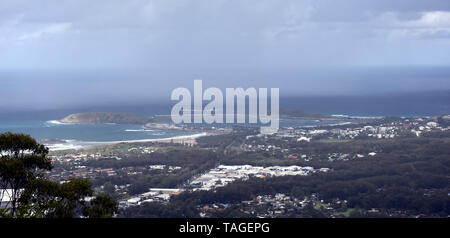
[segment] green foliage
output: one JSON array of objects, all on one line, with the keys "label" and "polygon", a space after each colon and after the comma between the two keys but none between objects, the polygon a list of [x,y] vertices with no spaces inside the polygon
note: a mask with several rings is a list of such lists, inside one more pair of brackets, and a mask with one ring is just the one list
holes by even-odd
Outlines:
[{"label": "green foliage", "polygon": [[[108,159],[93,160],[86,163],[86,166],[98,168],[113,168],[118,170],[119,176],[98,176],[93,182],[95,186],[108,185],[104,188],[112,191],[111,184],[122,185],[131,184],[127,191],[131,195],[147,192],[149,188],[156,187],[174,188],[183,183],[192,177],[214,167],[219,162],[222,157],[218,154],[208,150],[203,149],[183,148],[174,147],[169,150],[162,152],[155,152],[151,154],[141,154],[130,156],[123,156],[122,160]],[[169,173],[167,169],[161,170],[146,170],[143,174],[129,175],[125,172],[120,170],[121,168],[134,167],[142,167],[156,164],[162,164],[170,166],[178,166],[182,168]]]},{"label": "green foliage", "polygon": [[[15,134],[8,132],[0,135],[0,190],[4,192],[7,188],[11,191],[9,195],[11,201],[9,205],[10,216],[15,216],[17,211],[18,201],[20,197],[22,189],[28,185],[28,183],[36,177],[40,176],[42,171],[52,169],[52,165],[50,160],[46,156],[48,153],[48,149],[42,145],[38,144],[35,140],[28,135],[20,134]],[[0,192],[0,201],[5,194]]]},{"label": "green foliage", "polygon": [[106,194],[99,194],[98,196],[91,201],[91,206],[87,208],[84,212],[85,216],[92,218],[111,218],[114,214],[118,212],[118,208],[117,203],[112,197]]},{"label": "green foliage", "polygon": [[132,207],[121,212],[119,217],[136,218],[199,218],[198,213],[195,206],[195,201],[180,201],[176,200],[167,204],[163,204],[159,202],[154,202],[144,203],[143,205],[139,206]]},{"label": "green foliage", "polygon": [[[228,204],[238,204],[242,201],[251,200],[258,195],[273,195],[277,193],[282,193],[299,198],[307,197],[316,194],[327,203],[339,199],[340,201],[347,200],[346,207],[335,216],[363,217],[398,216],[414,216],[419,215],[431,217],[446,217],[450,212],[450,183],[448,177],[450,170],[450,141],[447,135],[435,135],[424,138],[411,138],[387,140],[374,140],[354,141],[341,143],[333,142],[328,143],[318,142],[302,145],[302,150],[326,154],[330,152],[365,153],[376,150],[378,155],[344,161],[337,161],[331,162],[326,159],[318,159],[307,162],[298,160],[282,159],[250,153],[224,157],[221,163],[261,165],[284,164],[282,165],[294,164],[319,168],[324,167],[331,168],[332,172],[322,173],[317,173],[307,176],[290,176],[266,178],[262,179],[252,178],[246,181],[238,181],[212,191],[185,192],[171,199],[171,211],[180,211],[193,210],[203,204],[223,203]],[[167,215],[164,211],[169,207],[165,205],[152,204],[147,206],[153,209],[135,208],[126,211],[127,216],[150,216]],[[323,212],[311,206],[295,212],[297,217],[324,217]],[[220,216],[231,214],[239,216],[239,207],[213,215]],[[376,213],[367,212],[373,208],[377,208],[380,212]],[[173,217],[181,217],[180,213]],[[156,209],[162,212],[156,213]]]},{"label": "green foliage", "polygon": [[48,149],[38,143],[28,135],[19,134],[8,133],[0,134],[0,192],[0,201],[6,194],[2,191],[7,191],[11,201],[4,207],[0,207],[0,217],[25,218],[35,217],[68,218],[81,215],[81,211],[88,211],[87,216],[102,217],[111,217],[117,210],[114,199],[106,195],[100,195],[93,199],[92,205],[85,202],[85,198],[93,195],[90,181],[86,179],[78,179],[74,178],[67,182],[62,184],[48,180],[44,176],[42,171],[51,170],[52,166],[51,162],[46,156],[48,153]]},{"label": "green foliage", "polygon": [[74,217],[77,211],[86,205],[84,198],[93,194],[89,180],[83,179],[72,179],[68,182],[61,184],[42,178],[38,178],[29,184],[21,197],[20,202],[22,204],[35,205],[32,208],[35,213],[40,214],[44,214],[45,217],[54,218],[67,218]]},{"label": "green foliage", "polygon": [[228,134],[209,136],[201,137],[197,139],[198,146],[205,148],[217,148],[217,151],[223,151],[226,153],[229,148],[234,145],[238,145],[242,144],[245,140],[246,136],[249,135],[256,134],[256,132],[252,130],[248,131],[240,131]]}]

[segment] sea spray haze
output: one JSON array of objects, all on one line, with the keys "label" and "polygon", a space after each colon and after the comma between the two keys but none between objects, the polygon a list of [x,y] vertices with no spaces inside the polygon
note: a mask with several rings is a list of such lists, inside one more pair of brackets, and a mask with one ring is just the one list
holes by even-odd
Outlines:
[{"label": "sea spray haze", "polygon": [[[222,91],[217,88],[208,88],[203,92],[202,80],[194,80],[194,87],[193,100],[189,90],[185,88],[177,88],[172,91],[171,100],[181,100],[173,106],[171,113],[172,121],[176,124],[185,123],[210,124],[214,123],[221,124],[225,122],[230,124],[239,123],[246,123],[254,124],[258,123],[271,125],[267,127],[262,125],[260,133],[267,134],[276,133],[279,128],[279,88],[273,88],[269,91],[271,92],[269,99],[267,92],[267,88],[260,88],[258,93],[255,88],[249,88],[245,90],[241,88],[226,88],[226,99],[224,100]],[[203,108],[203,100],[211,101]],[[270,100],[270,115],[269,113],[267,100]],[[226,107],[225,115],[223,110],[224,106],[224,101],[226,102],[225,109]],[[191,108],[192,100],[194,105],[192,110]],[[248,103],[245,102],[248,97]]]}]

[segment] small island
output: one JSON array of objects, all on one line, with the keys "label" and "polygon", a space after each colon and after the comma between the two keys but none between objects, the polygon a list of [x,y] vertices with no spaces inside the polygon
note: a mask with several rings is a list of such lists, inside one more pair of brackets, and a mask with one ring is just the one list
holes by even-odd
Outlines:
[{"label": "small island", "polygon": [[[136,124],[143,125],[147,128],[152,129],[182,129],[182,127],[179,127],[169,122],[163,122],[158,120],[154,117],[145,117],[134,113],[120,112],[85,112],[81,113],[77,113],[71,114],[61,119],[57,122],[68,124],[106,124],[110,123],[119,124]],[[339,118],[322,114],[306,112],[302,110],[294,109],[280,109],[280,117],[283,118],[299,119],[320,120],[335,120]]]},{"label": "small island", "polygon": [[77,113],[69,115],[58,121],[62,123],[81,124],[105,124],[109,123],[122,124],[145,124],[153,121],[152,119],[141,116],[133,113],[115,112],[90,112],[86,113]]}]

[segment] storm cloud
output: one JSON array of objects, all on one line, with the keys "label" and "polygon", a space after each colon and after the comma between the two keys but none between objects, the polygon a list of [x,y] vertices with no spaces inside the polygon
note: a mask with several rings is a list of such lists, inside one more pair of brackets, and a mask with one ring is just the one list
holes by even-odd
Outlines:
[{"label": "storm cloud", "polygon": [[[190,86],[194,78],[201,78],[212,86],[277,86],[294,92],[348,92],[349,87],[355,91],[374,86],[380,90],[383,84],[370,81],[345,83],[350,77],[346,74],[334,74],[335,69],[362,67],[427,66],[445,68],[450,60],[450,3],[446,0],[372,0],[318,0],[314,1],[284,0],[101,0],[40,0],[36,1],[18,0],[2,0],[0,4],[0,57],[1,83],[11,89],[10,95],[20,99],[21,92],[37,88],[26,85],[27,77],[14,75],[14,71],[29,72],[55,71],[60,72],[92,72],[83,76],[85,80],[65,79],[69,77],[46,76],[35,74],[38,79],[50,86],[42,89],[48,95],[37,97],[39,102],[51,102],[52,94],[67,100],[63,103],[86,100],[95,96],[120,98],[125,95],[138,95],[144,99],[147,88],[155,95],[167,96],[171,87]],[[78,93],[85,97],[68,96],[63,89],[66,85],[87,89]],[[450,88],[447,74],[434,79],[432,86],[438,83],[438,88]],[[135,72],[110,78],[105,72]],[[413,89],[434,88],[429,85],[413,82]],[[396,85],[403,85],[408,75],[403,75]],[[123,80],[141,85],[136,88]],[[320,86],[325,82],[331,86],[326,89]],[[335,75],[343,80],[329,79]],[[226,85],[223,81],[231,82],[236,84]]]}]

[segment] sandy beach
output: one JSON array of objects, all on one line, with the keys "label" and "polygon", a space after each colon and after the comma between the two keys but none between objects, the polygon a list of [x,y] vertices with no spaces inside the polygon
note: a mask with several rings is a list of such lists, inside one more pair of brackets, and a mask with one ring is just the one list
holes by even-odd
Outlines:
[{"label": "sandy beach", "polygon": [[179,136],[167,138],[150,139],[134,140],[113,141],[107,142],[83,142],[89,145],[106,145],[122,143],[136,143],[155,142],[164,142],[179,141],[196,139],[197,138],[208,135],[208,133],[204,132],[202,133],[201,133],[190,135]]},{"label": "sandy beach", "polygon": [[69,140],[64,143],[45,144],[51,151],[56,151],[72,149],[83,149],[91,147],[106,145],[110,145],[122,143],[140,143],[153,142],[170,143],[168,142],[183,144],[192,145],[196,145],[196,139],[200,137],[210,135],[210,133],[204,132],[191,135],[178,136],[166,138],[151,139],[131,140],[111,141],[99,142],[95,142],[79,141]]}]

